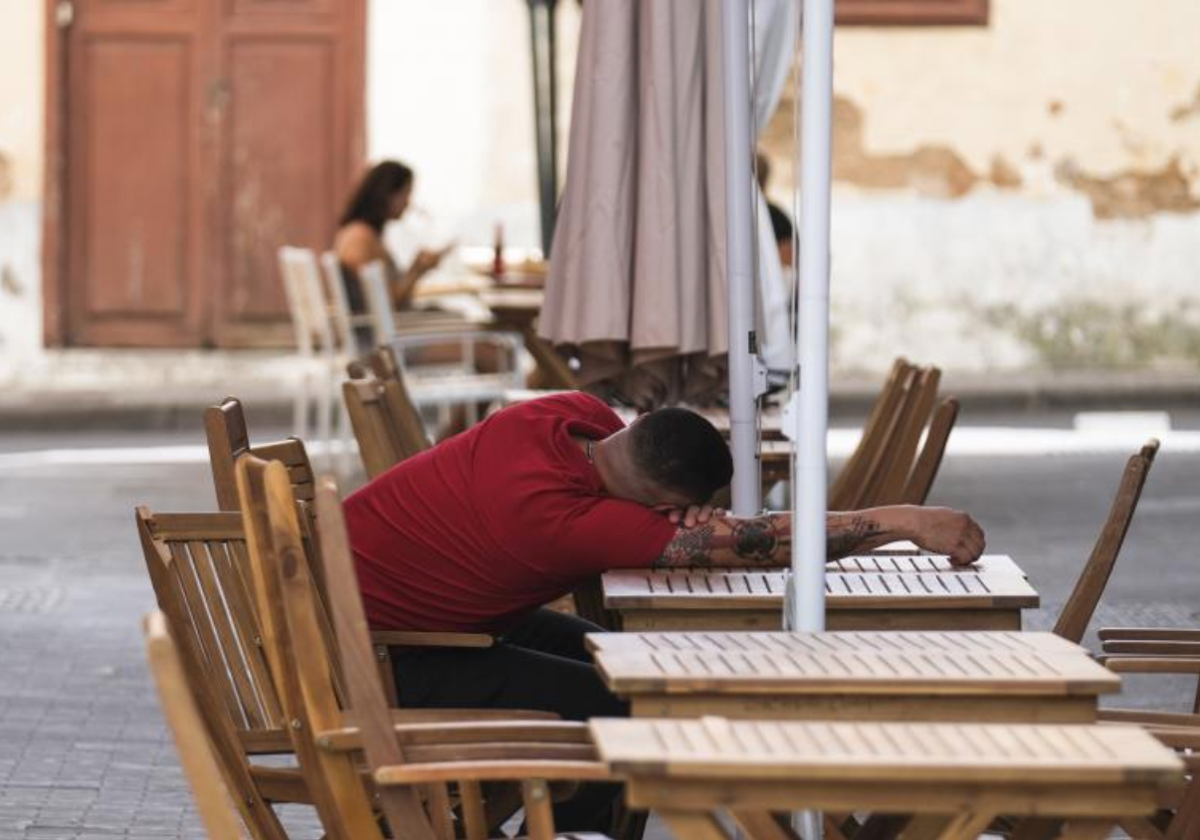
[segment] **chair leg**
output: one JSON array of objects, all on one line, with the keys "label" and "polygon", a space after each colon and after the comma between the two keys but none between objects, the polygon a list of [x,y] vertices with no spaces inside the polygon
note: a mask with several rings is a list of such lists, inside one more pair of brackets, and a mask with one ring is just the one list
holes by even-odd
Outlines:
[{"label": "chair leg", "polygon": [[324,470],[330,470],[333,462],[331,436],[331,413],[332,407],[331,394],[333,377],[330,371],[325,371],[319,386],[316,400],[317,416],[317,438],[322,446],[321,462]]},{"label": "chair leg", "polygon": [[302,440],[307,439],[308,425],[309,383],[310,371],[305,370],[300,378],[293,400],[293,419],[292,423],[293,435]]}]

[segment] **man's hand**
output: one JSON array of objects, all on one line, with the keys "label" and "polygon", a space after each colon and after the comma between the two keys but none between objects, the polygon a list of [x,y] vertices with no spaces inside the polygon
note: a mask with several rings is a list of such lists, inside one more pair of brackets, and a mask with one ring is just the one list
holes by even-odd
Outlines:
[{"label": "man's hand", "polygon": [[983,553],[986,544],[983,530],[968,514],[947,508],[931,507],[916,507],[911,509],[912,523],[911,540],[923,549],[932,553],[947,554],[953,566],[963,566],[975,562]]},{"label": "man's hand", "polygon": [[683,528],[691,528],[705,524],[714,516],[723,516],[725,511],[719,508],[715,508],[709,505],[695,506],[684,508],[669,506],[659,506],[654,509],[665,513],[671,523]]}]

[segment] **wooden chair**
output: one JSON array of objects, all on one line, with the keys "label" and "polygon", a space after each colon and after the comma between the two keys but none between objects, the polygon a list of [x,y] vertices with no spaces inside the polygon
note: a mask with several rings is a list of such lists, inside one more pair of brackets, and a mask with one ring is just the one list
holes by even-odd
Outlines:
[{"label": "wooden chair", "polygon": [[192,790],[198,812],[210,840],[242,840],[245,836],[240,827],[240,820],[223,777],[217,752],[202,718],[187,681],[179,650],[168,632],[166,618],[161,612],[152,612],[143,621],[146,650],[151,672],[157,688],[161,707],[175,741],[179,760]]},{"label": "wooden chair", "polygon": [[243,406],[236,397],[226,397],[220,404],[208,407],[204,413],[204,424],[218,507],[221,511],[238,511],[239,507],[234,467],[237,458],[244,454],[250,453],[262,458],[281,461],[287,467],[292,484],[294,499],[311,503],[314,497],[314,473],[304,443],[296,437],[251,447]]},{"label": "wooden chair", "polygon": [[391,419],[398,443],[406,458],[430,448],[433,444],[427,432],[419,411],[408,390],[402,368],[392,348],[386,346],[375,349],[368,359],[373,373],[383,384],[384,401]]},{"label": "wooden chair", "polygon": [[[322,522],[322,552],[329,555],[326,569],[353,714],[361,736],[350,741],[363,744],[380,806],[389,820],[393,835],[418,840],[452,840],[455,835],[446,783],[456,782],[467,838],[484,838],[491,827],[481,792],[483,781],[520,781],[530,838],[548,840],[554,837],[548,781],[610,779],[595,757],[584,725],[558,722],[476,723],[453,726],[396,726],[389,714],[371,652],[365,619],[349,559],[349,548],[335,487],[325,482],[318,496],[318,516]],[[320,628],[320,600],[302,557],[301,533],[282,465],[246,457],[238,462],[238,475],[254,576],[263,619],[265,648],[289,718],[297,757],[330,837],[383,840],[372,806],[372,792],[364,783],[347,748],[346,721],[340,706],[333,652]]]},{"label": "wooden chair", "polygon": [[1110,577],[1134,514],[1149,471],[1159,448],[1159,440],[1151,439],[1128,460],[1112,506],[1086,564],[1058,618],[1054,628],[1055,633],[1077,643],[1081,641]]},{"label": "wooden chair", "polygon": [[391,411],[387,393],[389,383],[369,375],[360,379],[353,379],[343,383],[343,395],[364,468],[369,479],[373,479],[405,459],[410,453],[403,440],[397,422]]},{"label": "wooden chair", "polygon": [[[255,840],[282,840],[286,837],[271,806],[276,804],[313,801],[304,779],[295,768],[271,767],[253,763],[258,756],[292,753],[292,745],[285,729],[289,724],[263,651],[263,628],[253,586],[241,513],[154,514],[144,507],[136,511],[137,526],[156,599],[180,647],[188,679],[236,802]],[[386,656],[389,646],[428,646],[447,643],[442,633],[376,632],[371,636],[376,649],[373,660],[391,706],[396,706],[390,658]],[[408,721],[505,719],[554,720],[554,715],[538,712],[461,709],[396,709],[393,718]],[[481,634],[445,634],[456,646],[492,645],[492,637]],[[333,650],[332,627],[323,606],[317,615],[328,646]],[[307,532],[301,538],[305,566],[310,569],[315,549]],[[336,677],[342,672],[340,661],[335,657],[331,668]]]}]

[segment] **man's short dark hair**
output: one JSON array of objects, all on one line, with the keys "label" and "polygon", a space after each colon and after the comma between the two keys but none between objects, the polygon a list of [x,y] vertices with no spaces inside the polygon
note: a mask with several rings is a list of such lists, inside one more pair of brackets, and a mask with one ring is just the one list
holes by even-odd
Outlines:
[{"label": "man's short dark hair", "polygon": [[695,412],[680,408],[661,408],[643,416],[630,428],[634,463],[643,474],[665,488],[685,495],[695,504],[707,503],[716,491],[728,485],[733,475],[733,463],[729,448],[719,431],[707,420]]}]

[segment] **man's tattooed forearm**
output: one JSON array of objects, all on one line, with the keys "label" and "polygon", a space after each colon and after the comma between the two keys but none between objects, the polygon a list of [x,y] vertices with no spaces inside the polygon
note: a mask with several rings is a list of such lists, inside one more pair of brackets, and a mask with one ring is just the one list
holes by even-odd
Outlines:
[{"label": "man's tattooed forearm", "polygon": [[711,566],[711,553],[714,537],[714,528],[712,524],[706,524],[687,529],[680,529],[654,565],[667,567],[690,566]]},{"label": "man's tattooed forearm", "polygon": [[852,553],[866,542],[879,536],[884,533],[883,528],[874,520],[861,516],[854,516],[848,522],[838,525],[831,524],[827,531],[827,559],[833,560]]},{"label": "man's tattooed forearm", "polygon": [[773,565],[778,562],[777,552],[787,545],[791,532],[789,515],[770,514],[746,519],[728,518],[715,518],[709,522],[689,529],[681,528],[654,565],[660,567],[677,567],[682,566],[703,567],[717,565]]}]

